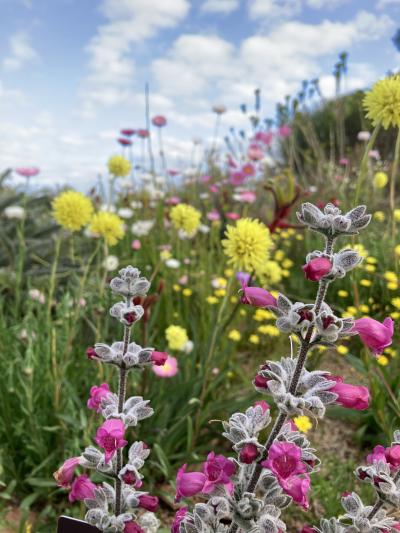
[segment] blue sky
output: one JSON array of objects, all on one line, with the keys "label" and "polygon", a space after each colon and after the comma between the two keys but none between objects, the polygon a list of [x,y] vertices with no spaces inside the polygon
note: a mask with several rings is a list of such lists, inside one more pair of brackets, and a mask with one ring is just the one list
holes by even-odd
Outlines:
[{"label": "blue sky", "polygon": [[169,121],[164,133],[169,166],[184,166],[190,155],[193,137],[201,137],[206,145],[212,134],[214,118],[210,107],[216,103],[224,103],[229,110],[223,117],[223,127],[244,125],[244,118],[238,107],[243,102],[252,102],[254,89],[260,86],[262,93],[262,117],[272,117],[276,102],[297,91],[303,79],[320,78],[325,96],[333,95],[332,67],[339,53],[345,49],[350,55],[347,85],[349,89],[366,87],[389,70],[399,69],[400,58],[390,39],[400,25],[400,0],[0,0],[0,168],[35,165],[43,170],[37,180],[41,185],[66,184],[84,189],[94,183],[97,174],[104,172],[107,157],[120,151],[115,139],[121,127],[144,127],[144,83],[150,82],[152,114],[164,114]]}]

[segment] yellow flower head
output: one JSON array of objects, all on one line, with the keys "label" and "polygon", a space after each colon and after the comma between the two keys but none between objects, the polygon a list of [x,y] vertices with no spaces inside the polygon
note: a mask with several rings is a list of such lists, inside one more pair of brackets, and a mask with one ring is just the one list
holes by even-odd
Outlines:
[{"label": "yellow flower head", "polygon": [[234,329],[231,329],[228,334],[228,338],[233,341],[239,341],[241,338],[241,334],[238,330]]},{"label": "yellow flower head", "polygon": [[186,204],[178,204],[171,209],[170,217],[173,225],[175,229],[179,230],[183,230],[186,234],[190,235],[196,232],[200,225],[201,213],[196,209],[190,205]]},{"label": "yellow flower head", "polygon": [[367,117],[371,119],[374,125],[381,123],[386,130],[391,126],[400,127],[400,76],[396,75],[384,79],[377,82],[369,92],[364,96],[363,104],[367,112]]},{"label": "yellow flower head", "polygon": [[306,434],[311,428],[312,430],[312,424],[308,416],[298,416],[293,419],[293,421],[300,432],[302,432]]},{"label": "yellow flower head", "polygon": [[63,227],[71,231],[77,231],[89,223],[93,212],[93,206],[91,201],[81,193],[71,190],[62,193],[55,198],[52,204],[53,210],[53,215],[56,221]]},{"label": "yellow flower head", "polygon": [[388,177],[386,173],[381,171],[377,172],[376,172],[374,176],[374,184],[375,188],[379,188],[377,189],[383,188],[387,185],[388,181]]},{"label": "yellow flower head", "polygon": [[165,330],[165,334],[169,349],[174,350],[183,350],[189,339],[186,330],[180,326],[176,325],[171,325]]},{"label": "yellow flower head", "polygon": [[124,235],[123,223],[122,219],[115,214],[105,211],[101,211],[94,215],[90,227],[90,231],[104,238],[107,244],[111,246],[115,245]]},{"label": "yellow flower head", "polygon": [[125,157],[118,155],[110,157],[108,163],[108,167],[109,173],[116,177],[124,177],[130,174],[131,170],[131,164]]},{"label": "yellow flower head", "polygon": [[267,227],[256,219],[244,218],[237,221],[236,226],[228,226],[225,234],[227,238],[222,241],[225,253],[229,258],[229,262],[236,268],[240,270],[262,272],[269,255],[269,251],[272,244],[270,233]]}]

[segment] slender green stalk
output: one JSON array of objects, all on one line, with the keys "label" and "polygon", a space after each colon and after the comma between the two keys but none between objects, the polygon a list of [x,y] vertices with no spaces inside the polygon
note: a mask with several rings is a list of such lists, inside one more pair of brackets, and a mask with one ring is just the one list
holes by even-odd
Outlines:
[{"label": "slender green stalk", "polygon": [[390,206],[392,221],[392,235],[395,236],[395,221],[394,217],[395,201],[395,192],[397,172],[399,164],[400,158],[400,128],[399,128],[396,141],[394,159],[392,167],[390,183],[390,191],[389,198]]},{"label": "slender green stalk", "polygon": [[377,138],[379,131],[380,131],[381,123],[379,122],[375,127],[371,136],[366,146],[365,150],[360,166],[360,170],[357,182],[355,199],[354,204],[357,205],[360,196],[361,188],[366,178],[368,170],[369,152],[372,150]]}]

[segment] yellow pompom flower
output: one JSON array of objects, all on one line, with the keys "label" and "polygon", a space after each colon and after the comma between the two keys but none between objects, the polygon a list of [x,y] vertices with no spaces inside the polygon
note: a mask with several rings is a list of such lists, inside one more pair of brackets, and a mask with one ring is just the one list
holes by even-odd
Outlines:
[{"label": "yellow pompom flower", "polygon": [[348,347],[347,347],[344,345],[338,345],[337,348],[337,352],[341,355],[346,355],[349,351]]},{"label": "yellow pompom flower", "polygon": [[108,162],[108,167],[109,173],[116,177],[124,177],[130,174],[131,170],[131,163],[124,157],[119,155],[115,155],[110,158]]},{"label": "yellow pompom flower", "polygon": [[380,355],[377,359],[378,364],[382,366],[387,366],[389,363],[389,358],[384,355]]},{"label": "yellow pompom flower", "polygon": [[391,126],[400,127],[400,76],[396,75],[379,80],[365,96],[363,102],[364,107],[367,111],[367,117],[371,119],[374,125],[381,123],[386,130]]},{"label": "yellow pompom flower", "polygon": [[101,211],[94,215],[89,228],[91,232],[100,236],[103,237],[107,244],[111,246],[115,245],[124,235],[123,222],[121,218],[116,215],[116,214],[104,211]]},{"label": "yellow pompom flower", "polygon": [[388,177],[386,173],[381,171],[377,172],[376,172],[374,176],[374,184],[375,188],[379,188],[377,189],[383,188],[387,185],[388,181]]},{"label": "yellow pompom flower", "polygon": [[171,209],[170,217],[173,225],[175,229],[179,230],[183,230],[186,234],[191,235],[195,233],[200,226],[201,214],[199,211],[190,205],[186,204],[178,204]]},{"label": "yellow pompom flower", "polygon": [[71,231],[78,231],[89,223],[93,213],[93,205],[89,198],[76,191],[70,190],[62,193],[55,198],[52,204],[54,218],[64,228]]},{"label": "yellow pompom flower", "polygon": [[400,209],[394,209],[393,214],[394,219],[396,222],[400,222]]},{"label": "yellow pompom flower", "polygon": [[256,345],[260,343],[260,339],[258,335],[254,334],[251,334],[249,338],[249,342]]},{"label": "yellow pompom flower", "polygon": [[171,325],[165,330],[165,334],[169,349],[174,350],[183,350],[189,339],[186,331],[183,327],[176,325]]},{"label": "yellow pompom flower", "polygon": [[237,221],[236,226],[228,226],[225,234],[226,238],[222,242],[225,254],[229,257],[229,262],[235,268],[249,272],[262,272],[269,255],[269,251],[272,245],[271,235],[267,227],[256,219],[244,218]]},{"label": "yellow pompom flower", "polygon": [[311,428],[312,430],[312,424],[309,417],[304,415],[305,416],[298,416],[293,418],[293,421],[299,431],[306,434]]},{"label": "yellow pompom flower", "polygon": [[238,330],[234,329],[230,331],[229,330],[228,337],[229,339],[236,342],[240,341],[241,337],[241,333]]}]

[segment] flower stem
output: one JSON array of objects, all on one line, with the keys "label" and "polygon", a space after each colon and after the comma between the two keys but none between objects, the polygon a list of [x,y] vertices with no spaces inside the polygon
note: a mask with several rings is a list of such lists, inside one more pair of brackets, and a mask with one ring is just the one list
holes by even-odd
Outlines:
[{"label": "flower stem", "polygon": [[392,235],[395,236],[395,221],[394,217],[395,201],[395,190],[397,171],[399,165],[400,157],[400,128],[399,128],[396,141],[394,158],[392,166],[391,176],[390,183],[390,195],[389,193],[390,206],[392,221]]},{"label": "flower stem", "polygon": [[360,172],[358,177],[356,190],[355,201],[355,205],[357,205],[361,190],[361,188],[365,180],[367,173],[368,169],[369,153],[371,149],[372,149],[374,145],[381,126],[381,122],[378,122],[375,127],[371,136],[366,146],[365,150],[360,166]]},{"label": "flower stem", "polygon": [[[117,455],[115,489],[115,515],[117,516],[121,513],[122,503],[121,495],[122,489],[122,483],[118,476],[119,473],[122,468],[123,454],[122,448],[117,449]],[[121,365],[119,371],[118,400],[118,412],[122,413],[126,395],[127,373],[127,370],[123,361],[121,361]],[[126,326],[124,328],[124,337],[123,356],[127,352],[130,339],[131,328]]]},{"label": "flower stem", "polygon": [[[384,504],[385,502],[379,496],[378,499],[375,504],[373,508],[367,518],[370,520],[380,509]],[[393,480],[396,483],[400,478],[400,469],[396,474]]]},{"label": "flower stem", "polygon": [[[264,451],[261,458],[258,461],[255,466],[248,485],[244,492],[254,493],[263,469],[261,462],[267,458],[269,450],[275,440],[278,436],[287,418],[286,414],[280,413],[274,425],[264,446]],[[297,388],[304,366],[307,356],[311,346],[310,342],[314,328],[311,324],[307,331],[304,339],[302,339],[301,344],[299,348],[296,367],[289,387],[289,392],[295,396]],[[324,301],[329,283],[329,281],[322,279],[319,283],[318,290],[314,306],[314,311],[317,315]],[[327,237],[324,254],[331,255],[333,247],[334,239]],[[236,523],[232,522],[228,533],[236,533],[239,527]]]}]

